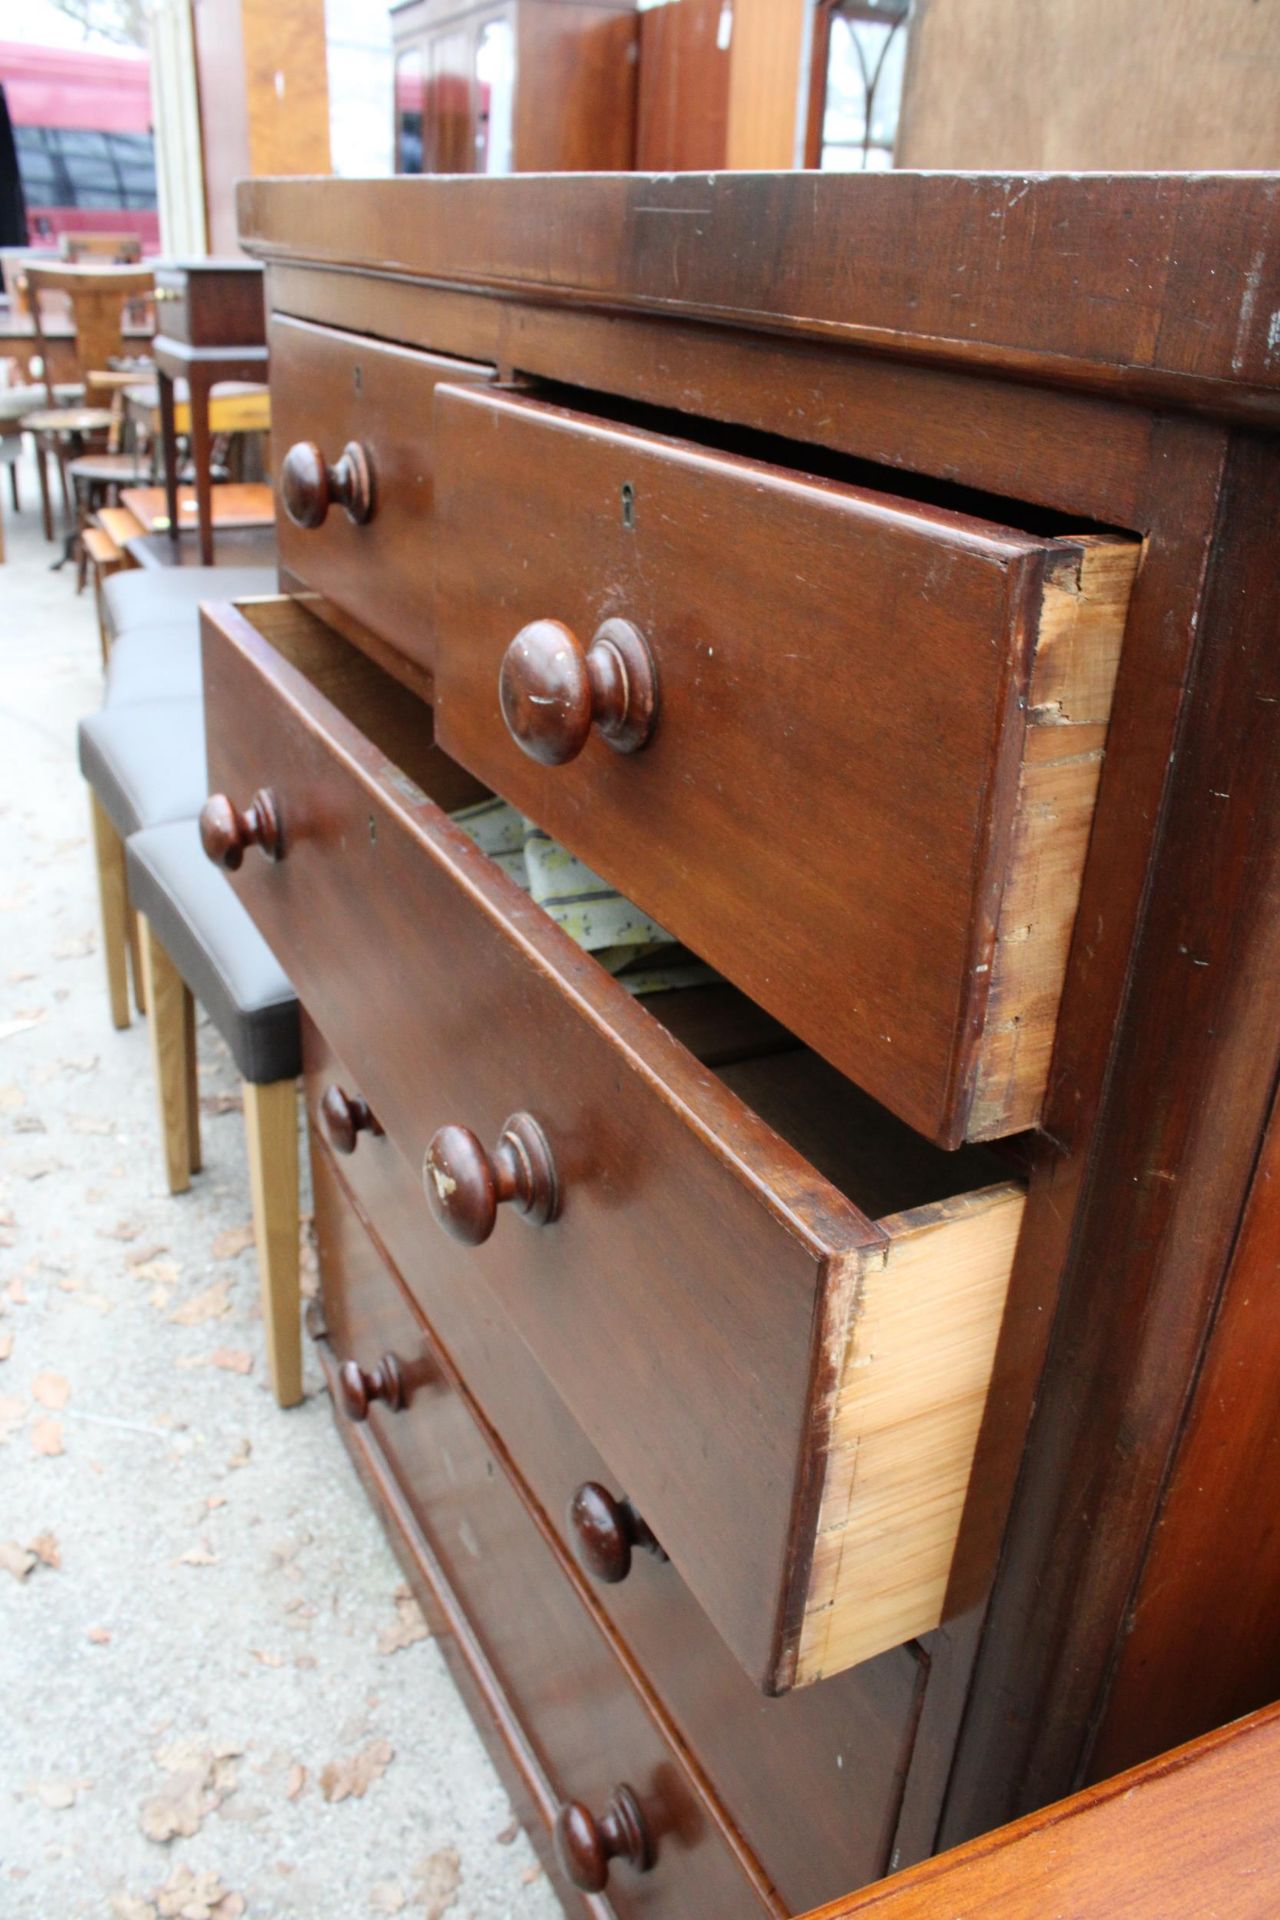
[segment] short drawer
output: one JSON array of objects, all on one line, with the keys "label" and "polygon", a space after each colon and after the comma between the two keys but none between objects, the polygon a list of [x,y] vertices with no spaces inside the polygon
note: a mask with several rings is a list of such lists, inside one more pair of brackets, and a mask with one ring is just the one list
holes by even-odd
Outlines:
[{"label": "short drawer", "polygon": [[251,262],[202,262],[158,268],[156,275],[157,330],[161,334],[193,345],[219,348],[263,346],[266,342],[263,268]]},{"label": "short drawer", "polygon": [[359,1082],[309,1021],[304,1027],[304,1057],[315,1185],[348,1187],[421,1310],[511,1473],[591,1580],[592,1590],[633,1653],[663,1707],[791,1913],[809,1910],[887,1872],[928,1672],[928,1657],[915,1645],[894,1649],[822,1684],[773,1699],[762,1697],[717,1636],[673,1565],[636,1538],[606,1571],[586,1553],[583,1528],[569,1513],[580,1489],[597,1487],[618,1498],[627,1491],[572,1419],[496,1301],[465,1269],[465,1252],[426,1229],[427,1211],[419,1180],[388,1137],[366,1128],[334,1158],[324,1112],[338,1089],[347,1101],[361,1099]]},{"label": "short drawer", "polygon": [[440,744],[897,1114],[942,1145],[1018,1132],[1039,1118],[1138,544],[1116,538],[1049,538],[586,416],[514,394],[444,388],[436,395],[438,651],[435,698]]},{"label": "short drawer", "polygon": [[491,369],[273,314],[269,328],[274,454],[278,491],[277,538],[281,567],[385,646],[380,658],[395,669],[405,658],[422,674],[430,675],[435,656],[432,587],[435,547],[434,505],[438,474],[432,432],[434,390],[440,381],[489,380]]},{"label": "short drawer", "polygon": [[839,1671],[930,1629],[941,1617],[1024,1201],[1023,1190],[988,1148],[944,1154],[895,1121],[806,1048],[706,1066],[675,1037],[677,994],[636,1003],[445,816],[462,776],[431,743],[429,710],[300,608],[276,601],[203,613],[210,782],[230,796],[211,810],[211,844],[233,849],[238,889],[322,1030],[335,1037],[383,1128],[425,1178],[429,1200],[453,1232],[473,1242],[459,1271],[487,1285],[649,1522],[702,1606],[757,1683],[770,1692]]},{"label": "short drawer", "polygon": [[[607,1861],[607,1909],[620,1917],[646,1915],[675,1920],[697,1913],[744,1920],[779,1911],[749,1856],[730,1838],[722,1816],[678,1756],[658,1717],[632,1684],[609,1636],[578,1597],[442,1370],[440,1359],[335,1182],[320,1173],[315,1200],[327,1333],[336,1357],[362,1368],[375,1396],[393,1366],[396,1385],[368,1401],[367,1426],[418,1521],[527,1741],[558,1811],[574,1801],[597,1821],[623,1788],[632,1796],[644,1852]],[[576,1912],[582,1909],[564,1869],[551,1862],[559,1890]]]}]

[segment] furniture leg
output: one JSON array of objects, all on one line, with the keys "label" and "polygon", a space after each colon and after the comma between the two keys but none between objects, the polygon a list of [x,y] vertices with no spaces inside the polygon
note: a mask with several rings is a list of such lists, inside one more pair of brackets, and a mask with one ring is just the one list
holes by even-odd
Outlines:
[{"label": "furniture leg", "polygon": [[141,916],[135,914],[126,900],[126,927],[136,1007],[139,1014],[145,1015],[148,1009],[143,958],[143,943],[141,935]]},{"label": "furniture leg", "polygon": [[179,538],[178,517],[178,455],[173,381],[170,375],[157,368],[157,381],[164,463],[166,503],[171,541]]},{"label": "furniture leg", "polygon": [[213,565],[212,491],[212,440],[209,423],[210,388],[193,367],[189,374],[190,409],[195,487],[201,565]]},{"label": "furniture leg", "polygon": [[54,532],[48,470],[48,450],[40,436],[36,436],[35,443],[36,462],[41,501],[43,534],[46,540],[52,542],[54,538]]},{"label": "furniture leg", "polygon": [[68,476],[68,462],[69,456],[66,450],[60,444],[57,450],[58,471],[60,479],[64,514],[66,522],[73,527],[75,523],[75,512],[71,486]]},{"label": "furniture leg", "polygon": [[299,1260],[299,1183],[297,1093],[294,1079],[259,1085],[245,1081],[243,1092],[254,1226],[258,1257],[269,1374],[278,1404],[289,1407],[301,1400],[301,1314]]},{"label": "furniture leg", "polygon": [[16,462],[10,465],[9,471],[11,498],[14,511],[17,512],[21,510],[18,468]]},{"label": "furniture leg", "polygon": [[190,1133],[190,1082],[193,1066],[190,1056],[193,1021],[190,991],[148,922],[140,917],[142,960],[146,984],[153,1065],[169,1191],[176,1194],[189,1189],[193,1155]]},{"label": "furniture leg", "polygon": [[128,908],[124,845],[96,796],[91,792],[91,813],[100,900],[101,934],[106,967],[110,1009],[113,1026],[122,1030],[130,1025],[128,978],[126,960]]},{"label": "furniture leg", "polygon": [[200,1121],[198,1068],[195,1023],[195,998],[188,992],[185,1003],[185,1032],[184,1055],[187,1069],[188,1151],[189,1167],[192,1174],[201,1171],[203,1165]]}]

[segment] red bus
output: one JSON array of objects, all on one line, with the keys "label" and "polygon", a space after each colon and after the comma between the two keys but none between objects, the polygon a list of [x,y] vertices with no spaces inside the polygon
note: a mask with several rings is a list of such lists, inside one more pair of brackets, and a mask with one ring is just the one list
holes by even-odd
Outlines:
[{"label": "red bus", "polygon": [[0,42],[0,77],[10,116],[27,212],[29,245],[56,244],[63,233],[137,233],[145,252],[159,249],[159,225],[148,63],[145,53],[98,54]]}]

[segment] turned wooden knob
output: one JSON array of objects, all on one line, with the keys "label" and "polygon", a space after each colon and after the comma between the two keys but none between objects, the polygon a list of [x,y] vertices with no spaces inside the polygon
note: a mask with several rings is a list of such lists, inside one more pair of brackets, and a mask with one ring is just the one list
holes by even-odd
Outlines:
[{"label": "turned wooden knob", "polygon": [[562,1807],[556,1817],[554,1835],[557,1857],[568,1880],[582,1892],[597,1893],[606,1889],[612,1859],[624,1859],[638,1872],[646,1872],[654,1865],[655,1851],[637,1797],[627,1785],[617,1786],[598,1822],[581,1802],[569,1802]]},{"label": "turned wooden knob", "polygon": [[358,442],[348,442],[335,464],[327,465],[319,447],[314,442],[300,442],[290,447],[284,458],[280,474],[281,498],[289,518],[300,528],[309,530],[321,527],[333,502],[340,504],[354,523],[363,525],[372,517],[374,506],[373,473],[368,451]]},{"label": "turned wooden knob", "polygon": [[652,656],[640,632],[628,621],[612,617],[601,625],[585,652],[575,634],[561,622],[543,618],[523,627],[507,648],[500,671],[500,703],[507,728],[524,753],[543,764],[560,765],[582,753],[594,724],[604,740],[619,753],[635,752],[648,742],[657,717],[657,680]]},{"label": "turned wooden knob", "polygon": [[457,1125],[444,1126],[433,1136],[424,1158],[423,1183],[432,1212],[440,1225],[455,1238],[470,1246],[484,1243],[493,1231],[498,1205],[508,1203],[531,1224],[543,1224],[557,1217],[559,1195],[551,1149],[542,1128],[528,1113],[515,1113],[505,1122],[496,1148],[490,1156],[472,1130]]},{"label": "turned wooden knob", "polygon": [[618,1499],[597,1482],[586,1482],[576,1490],[568,1506],[568,1522],[575,1555],[584,1570],[603,1583],[616,1585],[630,1573],[633,1548],[642,1548],[664,1561],[668,1558],[649,1527],[626,1498]]},{"label": "turned wooden knob", "polygon": [[211,860],[230,871],[236,870],[241,866],[245,849],[255,844],[272,859],[283,857],[283,839],[279,811],[270,790],[260,789],[254,795],[247,809],[241,813],[224,793],[212,795],[204,803],[199,816],[200,837],[204,851]]},{"label": "turned wooden knob", "polygon": [[353,1422],[360,1423],[367,1419],[370,1403],[381,1401],[392,1411],[399,1410],[405,1403],[403,1376],[398,1362],[393,1354],[388,1353],[381,1358],[374,1368],[366,1370],[350,1359],[343,1363],[338,1372],[339,1396],[343,1413]]},{"label": "turned wooden knob", "polygon": [[335,1082],[325,1088],[320,1103],[320,1114],[329,1142],[336,1152],[347,1155],[355,1151],[358,1134],[364,1130],[380,1136],[382,1129],[367,1103],[360,1096],[350,1096]]}]

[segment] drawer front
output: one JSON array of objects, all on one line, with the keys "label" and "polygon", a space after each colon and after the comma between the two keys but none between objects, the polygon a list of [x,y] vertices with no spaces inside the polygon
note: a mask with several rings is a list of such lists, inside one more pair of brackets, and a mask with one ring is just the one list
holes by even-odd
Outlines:
[{"label": "drawer front", "polygon": [[[274,315],[270,323],[273,448],[278,490],[277,539],[282,568],[429,674],[435,658],[432,584],[435,550],[434,507],[437,478],[432,436],[433,394],[439,381],[489,380],[490,369]],[[342,474],[318,487],[315,457],[297,449],[318,448],[322,465],[336,471],[348,444],[361,448],[367,469],[368,515],[358,522],[342,503]],[[329,500],[320,523],[300,527],[287,509],[304,500],[313,519],[321,512],[326,492]]]},{"label": "drawer front", "polygon": [[[916,1648],[900,1647],[816,1687],[764,1699],[719,1640],[673,1566],[637,1549],[624,1579],[593,1588],[731,1816],[792,1913],[808,1910],[887,1871],[928,1665]],[[491,1295],[465,1272],[465,1255],[432,1233],[419,1182],[388,1137],[365,1131],[339,1171],[422,1310],[505,1457],[569,1554],[582,1548],[567,1512],[574,1492],[588,1483],[626,1492],[574,1422]],[[304,1060],[316,1187],[336,1179],[320,1107],[330,1087],[359,1094],[359,1084],[309,1021],[304,1028]]]},{"label": "drawer front", "polygon": [[[911,1125],[945,1146],[1030,1125],[1038,1111],[1097,772],[1101,734],[1074,700],[1053,702],[1053,758],[1074,768],[1047,808],[1030,805],[1019,776],[1026,757],[1043,779],[1044,741],[1027,750],[1035,662],[1080,615],[1085,549],[606,423],[510,394],[443,390],[437,397],[440,646],[435,695],[440,744]],[[1079,654],[1103,653],[1103,686],[1089,689],[1105,725],[1121,620],[1110,596]],[[1000,928],[1003,894],[1026,869],[1037,880],[1018,927]],[[1024,813],[1054,844],[1024,847],[1014,828]],[[1103,553],[1132,571],[1133,543],[1103,544]],[[1000,1063],[981,1055],[989,1009]]]},{"label": "drawer front", "polygon": [[[945,1155],[919,1141],[819,1062],[795,1099],[787,1054],[758,1063],[786,1082],[768,1109],[804,1146],[789,1145],[738,1094],[744,1063],[710,1072],[555,925],[247,619],[264,609],[205,611],[204,654],[210,780],[245,809],[234,832],[271,840],[277,859],[251,849],[235,875],[237,888],[315,1019],[359,1070],[363,1094],[412,1167],[434,1152],[431,1204],[469,1245],[458,1275],[486,1284],[646,1517],[709,1617],[756,1683],[770,1692],[847,1667],[938,1625],[1012,1257],[1021,1192],[989,1182],[988,1154]],[[387,681],[409,708],[396,737],[430,757],[430,712]],[[337,699],[352,665],[385,681],[359,653],[309,623],[341,659],[327,677]],[[887,1188],[871,1196],[864,1182],[893,1136]],[[904,1193],[900,1150],[922,1162]],[[235,809],[221,800],[213,810],[220,834]]]},{"label": "drawer front", "polygon": [[[371,1373],[393,1355],[399,1371],[402,1404],[394,1411],[375,1399],[367,1416],[379,1447],[411,1506],[559,1803],[577,1801],[599,1817],[621,1784],[633,1791],[653,1850],[653,1865],[639,1873],[622,1858],[610,1863],[607,1904],[619,1916],[713,1914],[731,1920],[778,1911],[749,1857],[730,1837],[718,1811],[700,1790],[653,1714],[629,1679],[607,1636],[582,1604],[441,1369],[438,1357],[344,1197],[321,1165],[314,1195],[326,1325],[334,1352]],[[558,1874],[560,1892],[579,1910],[573,1888]]]}]

